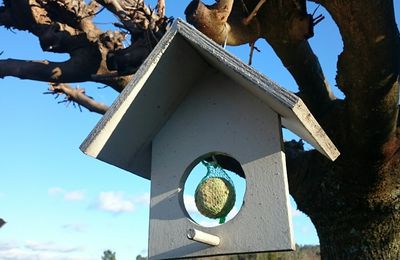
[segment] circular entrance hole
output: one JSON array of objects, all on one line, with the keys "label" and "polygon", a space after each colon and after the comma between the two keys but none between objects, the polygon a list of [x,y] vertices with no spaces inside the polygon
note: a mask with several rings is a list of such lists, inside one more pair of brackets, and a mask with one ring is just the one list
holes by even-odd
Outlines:
[{"label": "circular entrance hole", "polygon": [[[239,162],[232,157],[221,153],[212,153],[200,157],[191,164],[184,175],[183,183],[183,204],[189,218],[201,226],[210,227],[221,225],[221,220],[220,215],[226,215],[224,223],[228,222],[238,214],[243,203],[246,186],[246,182],[244,172]],[[228,204],[233,204],[232,200],[234,200],[233,206]]]}]

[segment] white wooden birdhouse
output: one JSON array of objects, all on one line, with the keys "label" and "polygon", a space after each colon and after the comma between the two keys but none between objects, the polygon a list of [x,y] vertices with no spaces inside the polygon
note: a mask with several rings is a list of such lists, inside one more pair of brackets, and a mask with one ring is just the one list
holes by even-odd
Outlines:
[{"label": "white wooden birdhouse", "polygon": [[[132,80],[81,146],[84,153],[145,178],[151,180],[150,224],[149,235],[149,259],[171,259],[200,256],[271,251],[293,250],[295,246],[292,232],[285,158],[282,143],[282,125],[298,135],[331,160],[335,160],[339,153],[299,97],[278,86],[266,77],[240,61],[185,22],[177,20],[139,69]],[[229,165],[238,164],[243,171],[238,173],[246,178],[246,188],[242,207],[233,219],[219,226],[205,227],[195,222],[189,215],[183,200],[184,184],[191,169],[201,160]]]}]

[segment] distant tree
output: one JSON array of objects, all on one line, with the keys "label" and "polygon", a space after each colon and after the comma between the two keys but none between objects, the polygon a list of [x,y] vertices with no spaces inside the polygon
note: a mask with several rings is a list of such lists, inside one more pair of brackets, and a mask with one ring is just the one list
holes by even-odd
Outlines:
[{"label": "distant tree", "polygon": [[147,257],[144,257],[140,255],[139,254],[136,258],[136,260],[147,260]]},{"label": "distant tree", "polygon": [[112,250],[106,250],[106,252],[105,250],[101,259],[104,260],[116,260],[116,253],[111,251]]}]

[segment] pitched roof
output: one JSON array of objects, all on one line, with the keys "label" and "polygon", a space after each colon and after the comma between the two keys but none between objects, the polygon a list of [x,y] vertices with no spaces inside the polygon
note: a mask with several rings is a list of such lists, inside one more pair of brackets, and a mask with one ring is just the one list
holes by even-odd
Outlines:
[{"label": "pitched roof", "polygon": [[283,125],[309,143],[316,149],[330,159],[334,160],[339,156],[339,152],[312,115],[301,99],[294,94],[277,85],[265,76],[235,57],[184,21],[178,19],[157,45],[134,76],[134,78],[122,92],[104,116],[82,144],[80,148],[84,153],[141,176],[150,179],[151,148],[151,141],[178,106],[187,92],[190,83],[200,79],[204,70],[210,66],[213,66],[262,100],[281,116]]}]

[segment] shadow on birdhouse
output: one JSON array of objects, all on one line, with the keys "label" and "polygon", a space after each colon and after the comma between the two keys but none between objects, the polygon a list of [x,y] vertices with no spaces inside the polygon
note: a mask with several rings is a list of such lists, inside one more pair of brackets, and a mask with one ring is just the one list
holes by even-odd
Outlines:
[{"label": "shadow on birdhouse", "polygon": [[[191,26],[178,19],[158,44],[135,75],[133,80],[125,89],[81,146],[81,150],[87,154],[150,180],[151,187],[149,243],[149,259],[165,259],[256,252],[294,250],[285,159],[282,143],[282,125],[294,132],[331,160],[335,160],[339,153],[299,97],[287,91],[225,51]],[[206,227],[193,220],[184,201],[185,184],[192,169],[201,162],[207,170],[197,185],[194,196],[196,207],[202,215],[218,219],[221,225]],[[232,202],[237,200],[235,183],[231,182],[228,171],[245,178],[245,190],[237,216],[226,222],[226,217],[232,209]]]}]

